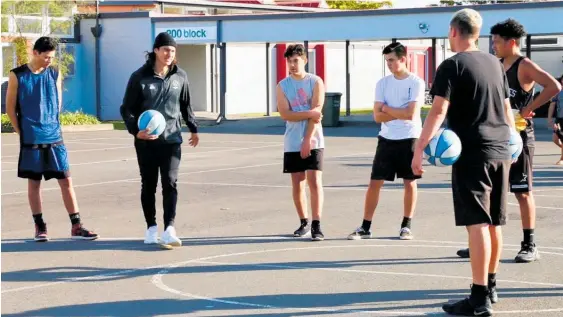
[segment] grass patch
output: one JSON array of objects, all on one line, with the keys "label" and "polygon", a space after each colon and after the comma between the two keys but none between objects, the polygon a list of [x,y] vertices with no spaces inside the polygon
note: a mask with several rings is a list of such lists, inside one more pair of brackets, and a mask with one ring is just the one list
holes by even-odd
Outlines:
[{"label": "grass patch", "polygon": [[[100,124],[101,122],[94,116],[77,111],[78,112],[64,112],[60,114],[60,119],[61,125],[65,126],[76,125],[87,125]],[[1,114],[1,132],[12,132],[14,131],[11,123],[7,114]]]},{"label": "grass patch", "polygon": [[1,132],[13,132],[13,128],[10,121],[8,116],[6,115],[8,114],[2,114],[1,117]]},{"label": "grass patch", "polygon": [[[363,109],[351,109],[350,112],[351,115],[371,115],[373,112],[373,108],[365,108]],[[237,114],[237,116],[242,117],[263,117],[267,115],[264,113],[245,113],[243,114]],[[431,107],[431,105],[423,105],[421,109],[422,109],[422,114],[426,114],[429,110]],[[346,108],[341,106],[340,110],[340,114],[341,116],[345,116],[346,112]],[[275,117],[279,117],[279,112],[272,112],[271,111],[270,116]]]}]

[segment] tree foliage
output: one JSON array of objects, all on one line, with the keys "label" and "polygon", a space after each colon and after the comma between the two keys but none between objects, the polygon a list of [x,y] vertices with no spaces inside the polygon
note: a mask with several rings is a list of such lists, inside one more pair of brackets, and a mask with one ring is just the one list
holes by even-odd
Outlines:
[{"label": "tree foliage", "polygon": [[388,8],[392,8],[392,1],[375,1],[357,0],[353,1],[349,0],[328,0],[327,3],[331,9],[348,10],[371,10],[383,8],[387,7]]}]

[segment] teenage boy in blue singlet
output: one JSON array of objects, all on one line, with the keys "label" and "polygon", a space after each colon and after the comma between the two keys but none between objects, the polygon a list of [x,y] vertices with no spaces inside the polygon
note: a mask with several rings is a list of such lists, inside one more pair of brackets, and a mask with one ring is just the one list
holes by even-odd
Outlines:
[{"label": "teenage boy in blue singlet", "polygon": [[[320,227],[323,202],[322,167],[323,160],[324,140],[322,127],[320,123],[325,91],[322,79],[305,71],[307,60],[304,45],[298,44],[288,46],[284,55],[288,63],[290,75],[281,81],[277,87],[277,105],[282,119],[286,121],[286,128],[284,138],[284,155],[283,172],[291,175],[293,200],[301,223],[299,227],[293,234],[297,237],[302,237],[311,234],[312,241],[320,241],[325,239]],[[305,180],[309,186],[311,197],[312,221],[310,225],[306,209]]]},{"label": "teenage boy in blue singlet", "polygon": [[41,37],[35,43],[33,49],[33,56],[30,63],[20,66],[10,71],[6,101],[6,110],[12,125],[20,140],[20,149],[18,165],[18,177],[28,179],[28,198],[35,224],[35,240],[40,242],[48,241],[47,228],[42,216],[42,208],[40,187],[42,178],[46,180],[57,178],[60,187],[65,207],[69,215],[72,226],[71,231],[71,239],[93,240],[98,238],[97,234],[84,228],[81,222],[76,198],[71,179],[66,148],[64,144],[59,117],[62,101],[62,78],[57,68],[51,67],[57,47],[57,43],[53,38]]}]

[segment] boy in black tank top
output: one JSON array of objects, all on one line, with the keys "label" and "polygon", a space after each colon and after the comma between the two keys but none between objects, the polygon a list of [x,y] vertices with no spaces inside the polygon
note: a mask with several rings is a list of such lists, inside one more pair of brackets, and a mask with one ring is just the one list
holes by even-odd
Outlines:
[{"label": "boy in black tank top", "polygon": [[[511,166],[509,178],[510,186],[510,191],[514,193],[519,203],[523,229],[524,239],[521,243],[521,249],[515,258],[515,262],[524,263],[536,261],[540,257],[534,241],[535,215],[535,203],[532,193],[533,167],[533,158],[535,146],[534,128],[532,119],[534,111],[549,101],[561,88],[560,84],[550,75],[529,59],[521,55],[520,46],[520,40],[526,33],[523,26],[515,20],[509,19],[494,25],[491,29],[495,54],[500,57],[504,67],[510,88],[510,100],[511,106],[516,115],[517,122],[520,117],[526,120],[526,127],[520,132],[523,142],[523,150],[517,162]],[[534,87],[536,83],[545,88],[534,100]],[[466,249],[457,251],[460,257],[469,257],[469,253]]]}]

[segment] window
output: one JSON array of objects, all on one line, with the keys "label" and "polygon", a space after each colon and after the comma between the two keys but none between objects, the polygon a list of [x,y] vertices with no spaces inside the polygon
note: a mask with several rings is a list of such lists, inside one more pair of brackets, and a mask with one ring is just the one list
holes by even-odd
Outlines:
[{"label": "window", "polygon": [[58,49],[57,56],[58,62],[63,63],[67,68],[67,72],[65,78],[71,77],[75,75],[75,46],[68,44],[59,44]]},{"label": "window", "polygon": [[[537,45],[554,44],[558,44],[558,39],[556,38],[537,38],[531,37],[531,45]],[[525,44],[525,40],[524,38],[524,42]]]},{"label": "window", "polygon": [[[60,44],[56,55],[57,62],[62,62],[66,65],[67,69],[66,77],[71,77],[75,75],[75,46],[68,44]],[[14,47],[8,43],[3,43],[2,48],[3,68],[2,73],[2,77],[5,81],[8,78],[10,70],[18,66]]]},{"label": "window", "polygon": [[163,13],[168,14],[183,14],[184,12],[184,7],[180,6],[176,6],[168,5],[165,4],[163,8]]},{"label": "window", "polygon": [[72,31],[73,25],[72,20],[70,20],[63,18],[51,18],[49,23],[50,33],[53,35],[58,35],[56,36],[65,35],[72,35],[73,33],[73,29]]},{"label": "window", "polygon": [[42,30],[42,17],[37,17],[28,16],[24,17],[15,17],[15,30],[17,33],[30,34],[39,34],[43,33]]}]

